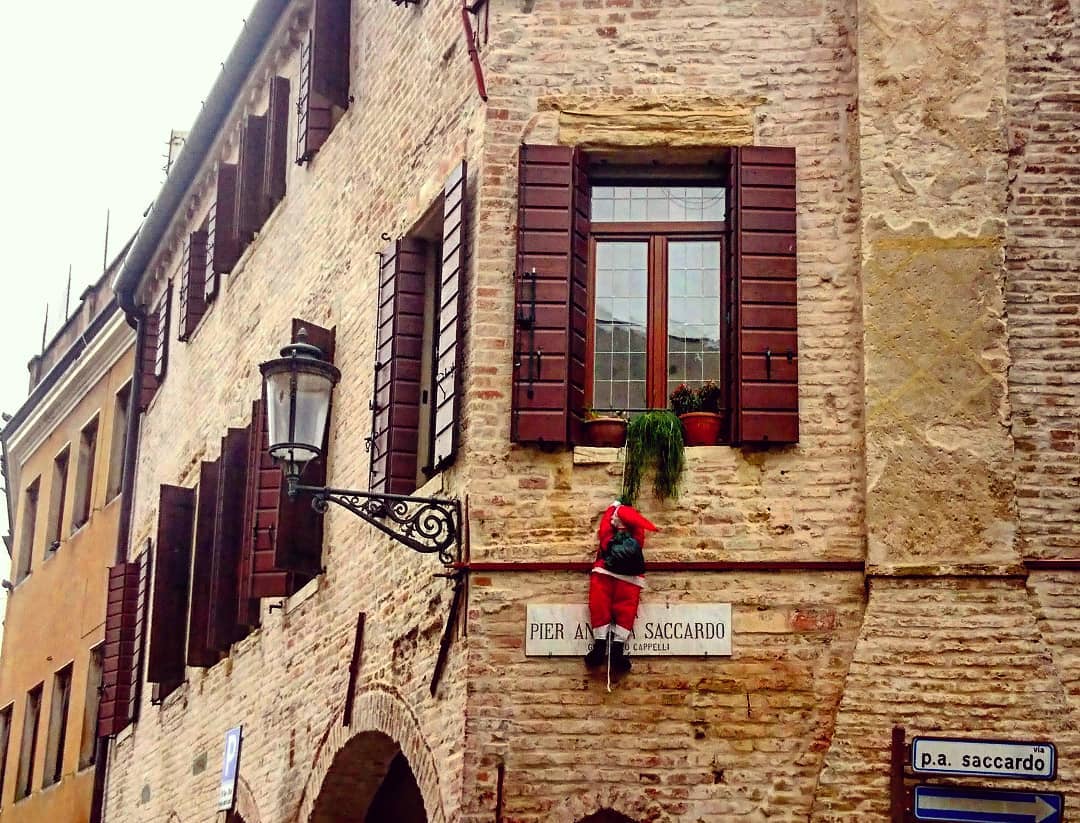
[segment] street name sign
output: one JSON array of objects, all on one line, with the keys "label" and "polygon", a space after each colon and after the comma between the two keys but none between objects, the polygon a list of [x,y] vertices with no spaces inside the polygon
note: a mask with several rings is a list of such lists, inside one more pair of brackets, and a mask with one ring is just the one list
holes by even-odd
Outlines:
[{"label": "street name sign", "polygon": [[917,785],[914,794],[914,811],[916,820],[935,821],[951,821],[955,823],[1061,823],[1064,804],[1063,796],[1059,793],[1047,792],[1006,791],[974,789],[962,787]]},{"label": "street name sign", "polygon": [[[731,631],[731,605],[727,603],[681,604],[661,604],[640,605],[628,647],[628,653],[637,656],[728,656],[732,654]],[[528,604],[525,637],[525,652],[527,656],[583,656],[589,649],[593,638],[587,604]]]},{"label": "street name sign", "polygon": [[913,772],[1038,780],[1051,780],[1055,778],[1057,763],[1055,747],[1052,743],[929,737],[918,736],[912,739],[911,764]]},{"label": "street name sign", "polygon": [[224,757],[221,781],[219,786],[218,811],[232,811],[235,803],[235,792],[238,775],[242,734],[242,727],[238,726],[228,730],[225,736]]}]

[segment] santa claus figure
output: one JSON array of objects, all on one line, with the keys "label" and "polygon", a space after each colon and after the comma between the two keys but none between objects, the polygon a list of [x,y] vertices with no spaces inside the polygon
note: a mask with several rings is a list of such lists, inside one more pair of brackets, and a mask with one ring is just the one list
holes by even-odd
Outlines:
[{"label": "santa claus figure", "polygon": [[636,617],[641,590],[645,583],[643,549],[647,531],[658,531],[657,527],[635,509],[615,501],[604,513],[599,528],[599,550],[590,577],[589,606],[594,645],[585,657],[586,666],[593,667],[602,665],[609,647],[611,666],[616,672],[627,672],[631,666],[625,647]]}]

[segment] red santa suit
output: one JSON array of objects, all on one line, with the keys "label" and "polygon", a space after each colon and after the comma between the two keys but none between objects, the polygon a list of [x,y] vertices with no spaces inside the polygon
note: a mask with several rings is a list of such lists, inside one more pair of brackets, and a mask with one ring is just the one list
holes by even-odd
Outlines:
[{"label": "red santa suit", "polygon": [[594,638],[599,641],[606,641],[610,630],[614,642],[624,644],[632,630],[638,607],[641,589],[645,584],[643,572],[635,574],[621,574],[607,567],[614,564],[607,555],[612,543],[621,532],[629,534],[643,550],[647,531],[658,531],[657,527],[632,507],[623,505],[616,501],[604,513],[599,528],[599,551],[591,572],[589,597],[590,617]]}]

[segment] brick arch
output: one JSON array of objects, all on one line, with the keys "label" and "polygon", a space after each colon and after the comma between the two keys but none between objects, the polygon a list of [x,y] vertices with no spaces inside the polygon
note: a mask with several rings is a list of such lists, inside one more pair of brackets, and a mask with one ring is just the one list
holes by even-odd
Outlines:
[{"label": "brick arch", "polygon": [[384,769],[398,750],[406,757],[422,796],[429,823],[446,823],[436,758],[425,740],[416,716],[401,697],[387,689],[373,688],[356,695],[350,727],[341,726],[341,710],[333,713],[330,727],[318,753],[304,788],[299,809],[295,818],[296,823],[310,823],[320,792],[335,760],[352,741],[362,739],[373,751],[373,763],[387,755]]},{"label": "brick arch", "polygon": [[646,797],[632,787],[604,786],[594,791],[585,791],[567,798],[550,809],[545,819],[546,823],[640,823],[668,823],[673,819],[656,802]]},{"label": "brick arch", "polygon": [[235,808],[236,812],[245,823],[261,823],[261,817],[255,797],[249,785],[242,776],[238,776],[237,790]]}]

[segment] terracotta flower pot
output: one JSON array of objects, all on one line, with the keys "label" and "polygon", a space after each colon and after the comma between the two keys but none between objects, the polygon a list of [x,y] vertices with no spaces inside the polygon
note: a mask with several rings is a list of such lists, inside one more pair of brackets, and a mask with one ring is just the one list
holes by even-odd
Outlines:
[{"label": "terracotta flower pot", "polygon": [[679,416],[683,426],[686,446],[710,446],[716,444],[720,434],[722,418],[720,414],[712,412],[690,412]]},{"label": "terracotta flower pot", "polygon": [[589,445],[601,447],[621,447],[625,444],[627,428],[627,421],[617,417],[601,417],[583,421],[585,437]]}]

